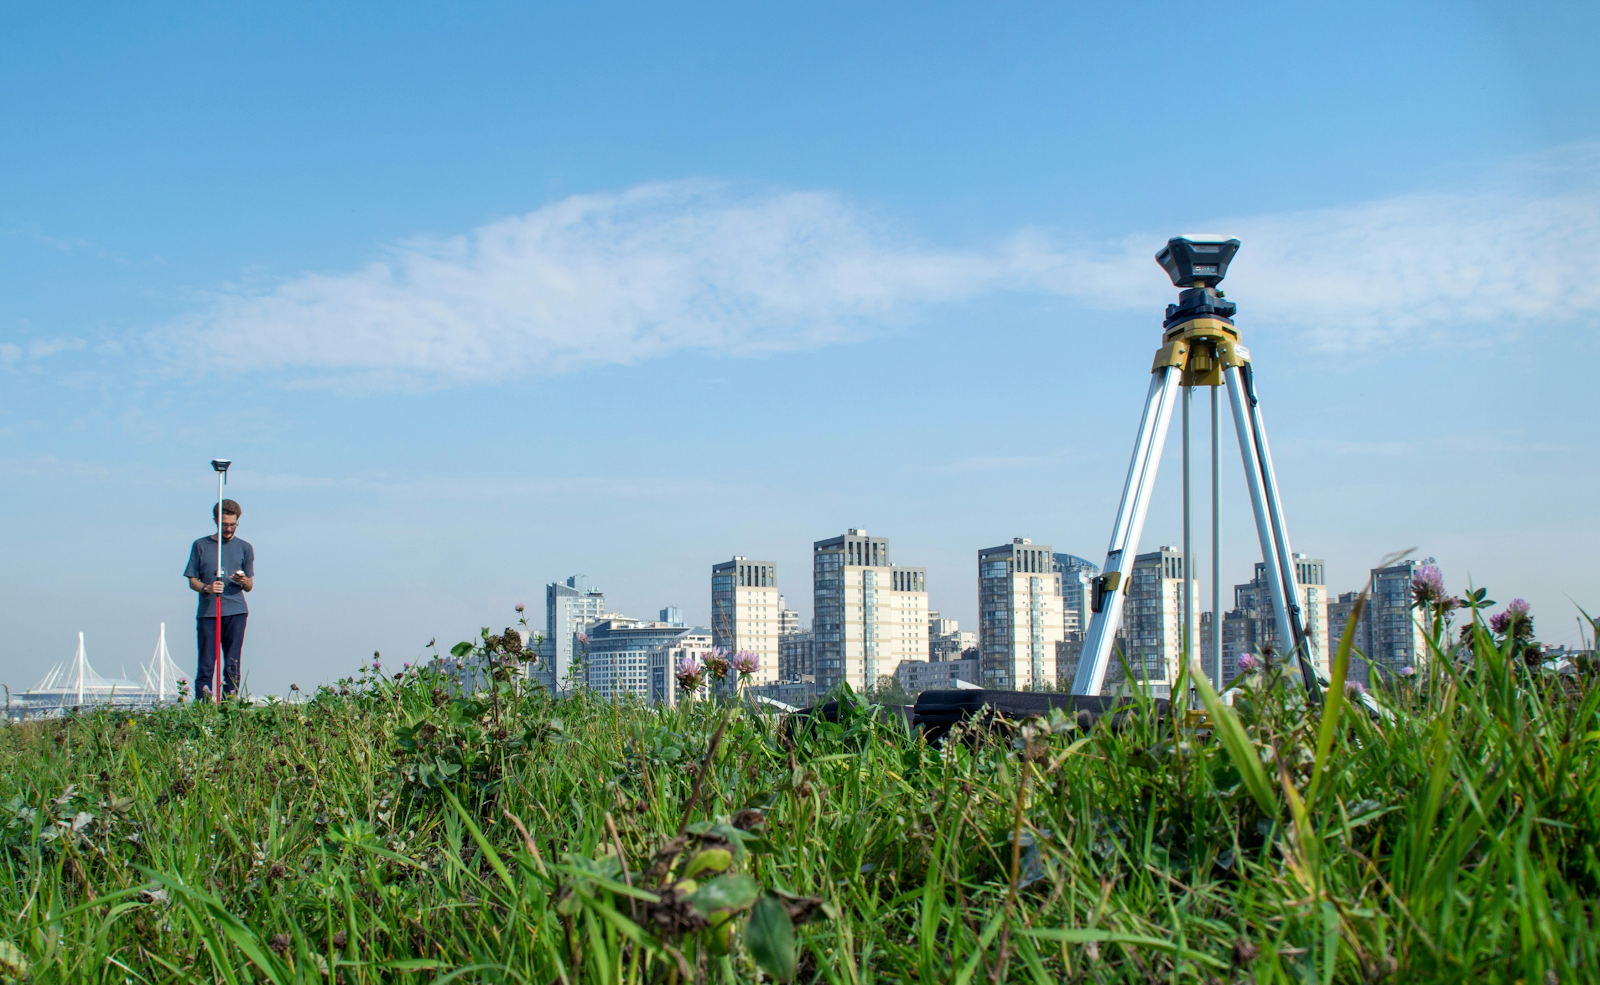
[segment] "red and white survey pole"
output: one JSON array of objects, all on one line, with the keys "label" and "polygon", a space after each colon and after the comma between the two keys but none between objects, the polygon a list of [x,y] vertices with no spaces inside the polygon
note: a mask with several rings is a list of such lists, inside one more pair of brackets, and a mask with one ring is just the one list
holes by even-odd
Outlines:
[{"label": "red and white survey pole", "polygon": [[[223,488],[231,461],[218,459],[210,463],[218,475],[218,496],[216,513],[217,533],[217,559],[216,582],[225,584],[222,555],[223,542],[222,529],[222,520]],[[223,649],[221,637],[222,619],[222,592],[216,594],[215,609],[215,662],[212,680],[212,692],[214,703],[220,704],[223,686]]]}]

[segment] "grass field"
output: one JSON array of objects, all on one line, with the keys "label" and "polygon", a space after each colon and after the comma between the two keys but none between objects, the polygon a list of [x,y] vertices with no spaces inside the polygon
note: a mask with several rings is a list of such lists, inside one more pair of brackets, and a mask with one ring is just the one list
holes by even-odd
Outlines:
[{"label": "grass field", "polygon": [[[1540,669],[1514,625],[1491,630],[1472,609],[1434,632],[1439,652],[1423,674],[1377,695],[1380,717],[1342,700],[1349,641],[1339,653],[1326,706],[1312,709],[1278,667],[1251,673],[1231,710],[1203,687],[1211,728],[1137,705],[1119,729],[1060,716],[990,737],[960,736],[931,749],[866,702],[847,701],[840,722],[783,731],[775,719],[704,699],[670,710],[547,695],[507,680],[478,696],[454,696],[427,671],[391,678],[369,672],[300,704],[188,706],[135,716],[99,712],[0,731],[0,977],[37,982],[689,982],[791,978],[825,982],[1594,981],[1600,964],[1600,694],[1590,666],[1564,677]],[[479,655],[496,659],[496,638],[486,633]]]}]

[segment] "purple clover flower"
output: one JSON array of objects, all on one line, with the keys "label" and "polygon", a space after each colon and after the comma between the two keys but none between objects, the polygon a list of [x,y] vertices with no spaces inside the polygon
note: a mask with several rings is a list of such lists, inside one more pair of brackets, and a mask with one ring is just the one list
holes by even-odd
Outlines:
[{"label": "purple clover flower", "polygon": [[586,646],[589,644],[590,640],[589,636],[585,632],[580,632],[575,635],[577,642]]},{"label": "purple clover flower", "polygon": [[740,651],[731,658],[731,665],[733,670],[742,676],[747,676],[756,672],[760,669],[761,662],[758,655],[749,651]]},{"label": "purple clover flower", "polygon": [[1496,614],[1490,618],[1489,625],[1492,631],[1497,634],[1504,634],[1511,628],[1512,618],[1510,612],[1508,611]]},{"label": "purple clover flower", "polygon": [[1239,671],[1243,673],[1252,673],[1257,671],[1261,668],[1262,664],[1261,660],[1253,654],[1244,654],[1239,658],[1238,665]]},{"label": "purple clover flower", "polygon": [[1397,672],[1400,677],[1410,677],[1414,676],[1416,672],[1414,667],[1410,666],[1401,666]]},{"label": "purple clover flower", "polygon": [[715,647],[704,656],[704,666],[706,672],[712,680],[720,680],[725,678],[730,668],[730,663],[728,659],[728,651],[721,647]]},{"label": "purple clover flower", "polygon": [[1411,582],[1411,590],[1416,604],[1425,604],[1443,598],[1445,594],[1444,584],[1441,571],[1435,565],[1423,565],[1416,572]]},{"label": "purple clover flower", "polygon": [[1347,693],[1352,696],[1359,696],[1367,693],[1367,689],[1365,685],[1358,681],[1346,681],[1345,686]]},{"label": "purple clover flower", "polygon": [[1514,618],[1520,618],[1525,617],[1529,614],[1530,608],[1529,604],[1524,600],[1520,598],[1515,598],[1508,606],[1506,611]]},{"label": "purple clover flower", "polygon": [[705,666],[697,655],[690,653],[680,659],[675,670],[675,676],[680,689],[691,694],[699,689],[703,682],[705,671]]}]

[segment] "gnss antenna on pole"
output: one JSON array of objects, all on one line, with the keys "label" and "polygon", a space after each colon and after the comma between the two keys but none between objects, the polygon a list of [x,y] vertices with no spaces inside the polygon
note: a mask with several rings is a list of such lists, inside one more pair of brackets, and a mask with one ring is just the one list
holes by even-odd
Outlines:
[{"label": "gnss antenna on pole", "polygon": [[[217,561],[216,582],[222,582],[224,577],[222,523],[223,488],[231,461],[226,459],[216,459],[211,461],[211,465],[218,475],[218,496],[216,512],[217,536]],[[215,601],[215,660],[212,678],[211,676],[213,701],[220,704],[223,685],[222,675],[224,670],[222,638],[222,593],[217,593]]]},{"label": "gnss antenna on pole", "polygon": [[[1151,381],[1102,574],[1093,580],[1090,623],[1073,685],[1074,694],[1099,695],[1103,687],[1167,433],[1179,395],[1183,395],[1183,480],[1184,578],[1182,651],[1192,656],[1198,653],[1191,544],[1189,436],[1190,397],[1195,386],[1212,390],[1213,578],[1219,573],[1220,527],[1215,497],[1218,486],[1218,387],[1227,388],[1258,534],[1280,643],[1290,648],[1311,701],[1321,699],[1314,648],[1300,605],[1300,588],[1255,387],[1251,359],[1233,320],[1237,308],[1218,288],[1241,244],[1237,239],[1205,235],[1173,237],[1155,257],[1180,291],[1178,303],[1167,306],[1162,343],[1153,360]],[[1221,611],[1213,611],[1210,675],[1222,687]]]}]

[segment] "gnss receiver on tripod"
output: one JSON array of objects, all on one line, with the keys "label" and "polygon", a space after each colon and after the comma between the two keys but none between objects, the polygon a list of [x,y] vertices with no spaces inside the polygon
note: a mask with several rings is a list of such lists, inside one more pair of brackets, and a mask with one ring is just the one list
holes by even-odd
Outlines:
[{"label": "gnss receiver on tripod", "polygon": [[1213,630],[1207,672],[1221,688],[1222,635],[1220,593],[1219,430],[1219,387],[1227,386],[1280,641],[1290,648],[1311,701],[1321,698],[1313,643],[1306,629],[1297,576],[1255,387],[1249,350],[1241,343],[1233,318],[1238,308],[1217,289],[1241,243],[1236,239],[1195,235],[1174,238],[1155,256],[1180,292],[1178,304],[1168,305],[1161,346],[1154,359],[1152,377],[1103,571],[1093,582],[1090,623],[1073,685],[1075,695],[1101,694],[1131,579],[1132,569],[1174,407],[1181,393],[1183,410],[1183,649],[1190,655],[1198,653],[1191,544],[1190,411],[1193,388],[1207,387],[1211,396],[1212,466]]}]

